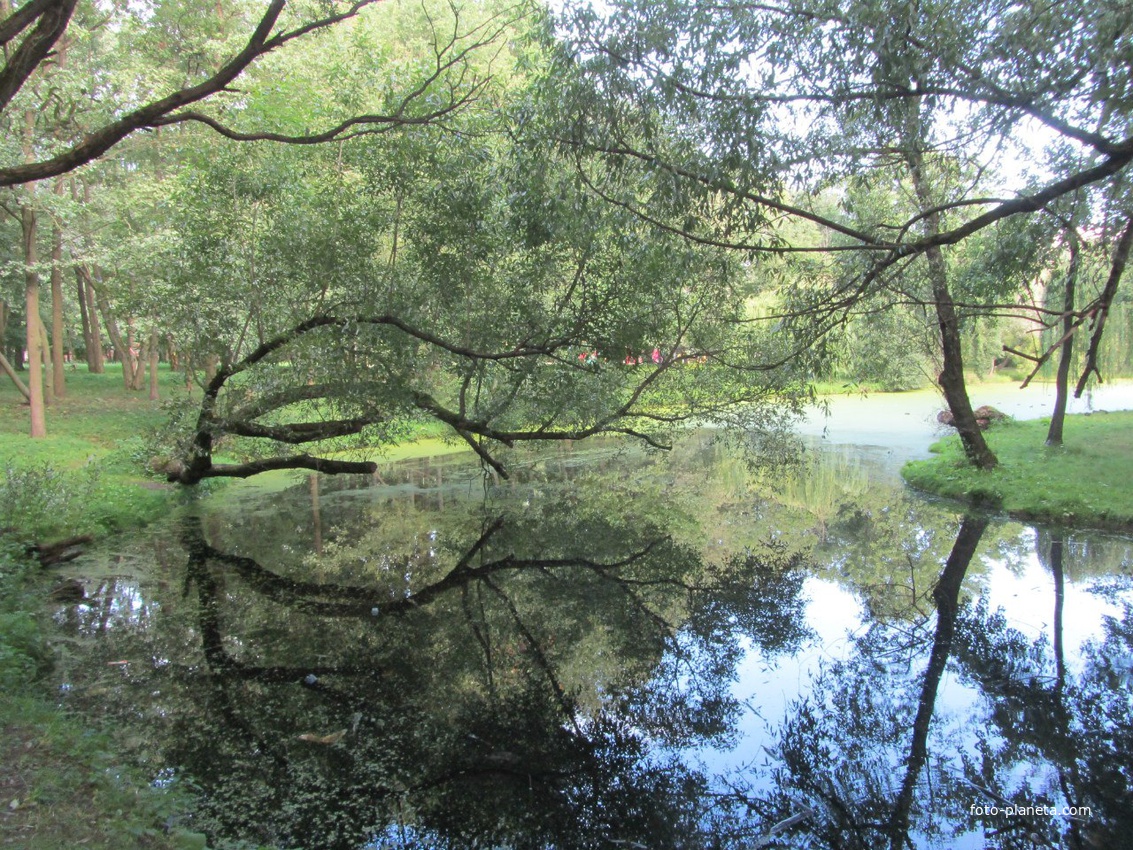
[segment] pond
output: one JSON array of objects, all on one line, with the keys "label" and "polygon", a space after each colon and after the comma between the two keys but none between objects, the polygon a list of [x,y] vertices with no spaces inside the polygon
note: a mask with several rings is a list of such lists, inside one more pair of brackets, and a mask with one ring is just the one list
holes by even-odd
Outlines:
[{"label": "pond", "polygon": [[72,565],[88,589],[85,601],[58,608],[59,688],[64,705],[115,722],[155,783],[182,782],[200,798],[182,825],[209,835],[209,847],[354,848],[462,847],[925,848],[1126,846],[1133,827],[1133,538],[1095,533],[1066,534],[975,514],[905,490],[895,474],[894,450],[827,444],[809,470],[768,482],[707,434],[696,434],[664,457],[615,442],[560,446],[522,462],[509,481],[492,483],[466,454],[388,464],[372,477],[299,477],[236,485],[188,502],[178,515],[130,540],[115,541]]}]

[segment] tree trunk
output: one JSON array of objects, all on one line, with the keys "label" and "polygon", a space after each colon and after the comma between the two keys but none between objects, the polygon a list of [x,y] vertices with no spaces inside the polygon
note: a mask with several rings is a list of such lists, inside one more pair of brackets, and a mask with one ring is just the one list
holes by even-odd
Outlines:
[{"label": "tree trunk", "polygon": [[120,359],[122,363],[123,377],[126,389],[131,390],[136,389],[135,382],[135,368],[133,324],[133,319],[128,317],[126,321],[126,329],[125,346],[120,355]]},{"label": "tree trunk", "polygon": [[1086,361],[1075,390],[1075,397],[1080,398],[1091,374],[1095,375],[1100,383],[1102,378],[1098,364],[1100,346],[1109,310],[1116,294],[1133,245],[1133,214],[1127,217],[1125,228],[1116,246],[1109,275],[1096,309],[1093,330],[1086,354]]},{"label": "tree trunk", "polygon": [[323,542],[320,503],[319,479],[317,473],[308,475],[308,480],[312,511],[312,525],[314,536],[314,548],[316,554],[323,554]]},{"label": "tree trunk", "polygon": [[23,207],[21,217],[25,270],[26,347],[27,351],[29,376],[28,380],[30,416],[30,437],[43,438],[47,435],[39,327],[39,277],[35,267],[38,260],[36,246],[37,218],[29,197]]},{"label": "tree trunk", "polygon": [[[76,261],[74,265],[78,286],[78,296],[83,323],[83,330],[88,369],[91,373],[104,374],[104,357],[96,301],[95,288],[92,282],[92,270],[83,262]],[[89,205],[91,197],[90,183],[83,181],[81,204]],[[78,189],[73,179],[70,182],[72,198],[77,203],[81,202]],[[84,237],[84,243],[88,257],[92,252],[92,242],[89,232]]]},{"label": "tree trunk", "polygon": [[118,359],[123,365],[123,376],[125,387],[131,389],[131,375],[128,367],[129,353],[127,346],[127,341],[123,339],[116,321],[110,309],[109,302],[103,290],[94,283],[95,279],[100,277],[96,266],[92,274],[87,280],[88,286],[92,287],[95,295],[99,311],[102,315],[104,324],[113,347],[118,354]]},{"label": "tree trunk", "polygon": [[75,269],[82,312],[84,316],[84,337],[87,347],[87,361],[89,370],[93,373],[102,374],[105,370],[105,359],[101,336],[101,329],[98,316],[99,308],[97,300],[97,291],[91,271],[86,265],[76,264]]},{"label": "tree trunk", "polygon": [[158,374],[159,358],[159,343],[156,325],[151,330],[148,345],[149,375],[149,400],[154,401],[159,400]]},{"label": "tree trunk", "polygon": [[[942,353],[942,368],[938,380],[966,455],[971,463],[980,469],[989,470],[998,465],[998,460],[989,447],[977,423],[966,387],[959,322],[949,288],[943,254],[939,247],[935,246],[926,250],[925,255],[940,334]],[[940,216],[935,207],[923,168],[923,159],[919,148],[915,146],[907,157],[917,198],[924,213],[925,237],[932,238],[940,233]]]},{"label": "tree trunk", "polygon": [[[38,261],[37,242],[37,214],[34,207],[36,188],[34,183],[29,183],[21,210],[21,230],[25,267],[25,283],[26,345],[28,358],[29,380],[30,435],[33,439],[46,437],[46,398],[44,394],[39,328],[39,299],[40,281],[37,266]],[[26,160],[33,159],[32,141],[37,113],[27,109],[24,114],[24,127],[23,152]]]},{"label": "tree trunk", "polygon": [[101,324],[99,318],[94,289],[90,286],[88,281],[86,288],[87,306],[90,319],[91,337],[94,354],[93,358],[92,371],[98,374],[105,374],[105,353],[102,342],[101,333]]},{"label": "tree trunk", "polygon": [[[63,237],[61,225],[56,218],[52,227],[52,256],[51,281],[52,303],[51,352],[52,374],[52,394],[55,399],[62,399],[65,395],[65,338],[62,269]],[[62,195],[63,187],[63,178],[57,178],[54,191],[56,195]]]},{"label": "tree trunk", "polygon": [[1079,246],[1077,236],[1071,233],[1070,238],[1071,259],[1065,280],[1064,288],[1062,329],[1064,341],[1060,353],[1059,363],[1056,375],[1056,397],[1046,440],[1046,446],[1062,446],[1065,415],[1068,401],[1070,369],[1072,365],[1074,318],[1072,314],[1074,308],[1076,281],[1079,265]]},{"label": "tree trunk", "polygon": [[196,380],[195,370],[192,355],[187,353],[184,359],[183,369],[186,392],[191,392]]},{"label": "tree trunk", "polygon": [[973,465],[984,470],[990,470],[998,464],[998,460],[988,445],[978,424],[966,389],[958,320],[945,278],[943,262],[938,249],[931,249],[927,258],[933,283],[933,294],[941,337],[943,361],[938,381],[953,417],[953,423],[961,439],[965,453]]},{"label": "tree trunk", "polygon": [[90,316],[87,307],[87,299],[86,286],[82,276],[76,266],[76,293],[79,306],[80,317],[85,353],[85,358],[90,372],[94,372],[92,354],[92,338]]},{"label": "tree trunk", "polygon": [[50,405],[54,396],[53,386],[52,357],[52,349],[46,327],[41,318],[37,318],[38,332],[40,340],[40,350],[42,359],[44,392],[44,403],[46,407]]},{"label": "tree trunk", "polygon": [[127,321],[127,348],[124,354],[123,365],[123,372],[127,389],[139,392],[143,387],[145,362],[144,354],[137,345],[134,335],[134,320],[131,316]]}]

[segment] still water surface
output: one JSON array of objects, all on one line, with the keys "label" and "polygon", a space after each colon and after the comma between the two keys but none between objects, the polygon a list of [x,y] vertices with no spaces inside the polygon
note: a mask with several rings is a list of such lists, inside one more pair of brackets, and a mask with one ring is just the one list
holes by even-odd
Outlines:
[{"label": "still water surface", "polygon": [[180,515],[134,539],[117,541],[75,565],[89,592],[84,603],[60,608],[56,618],[64,660],[57,673],[65,705],[109,719],[129,731],[133,756],[160,782],[180,782],[199,791],[199,804],[184,826],[208,834],[211,847],[694,847],[751,848],[1122,847],[1133,833],[1133,539],[1114,534],[1063,533],[974,514],[903,489],[895,473],[908,448],[839,445],[829,431],[810,471],[767,483],[703,433],[664,458],[618,444],[586,443],[532,457],[506,482],[484,484],[479,467],[461,455],[390,464],[372,478],[295,478],[237,485],[187,503]]}]

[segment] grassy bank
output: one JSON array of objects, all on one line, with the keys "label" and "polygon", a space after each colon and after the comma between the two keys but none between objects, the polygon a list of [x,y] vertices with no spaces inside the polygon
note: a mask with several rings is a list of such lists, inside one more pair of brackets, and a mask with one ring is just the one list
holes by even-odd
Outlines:
[{"label": "grassy bank", "polygon": [[991,472],[979,472],[966,464],[958,437],[950,437],[932,446],[938,457],[907,464],[902,472],[907,483],[920,490],[963,501],[991,506],[1016,518],[1073,527],[1093,527],[1133,532],[1133,412],[1118,412],[1067,417],[1064,447],[1046,447],[1044,443],[1050,419],[1010,421],[997,425],[988,432],[989,444],[1000,460],[1000,466]]},{"label": "grassy bank", "polygon": [[188,797],[172,789],[154,787],[119,758],[113,730],[97,729],[59,709],[48,684],[54,656],[41,625],[49,607],[46,595],[67,569],[45,568],[27,554],[27,546],[79,535],[99,536],[144,525],[168,511],[174,493],[146,474],[144,464],[148,436],[164,420],[160,405],[124,388],[120,374],[90,375],[85,370],[68,373],[67,396],[48,407],[48,438],[34,441],[28,437],[28,410],[10,383],[0,389],[0,591],[0,845],[35,849],[79,846],[97,848],[203,848],[205,837],[177,827],[177,812],[188,806]]}]

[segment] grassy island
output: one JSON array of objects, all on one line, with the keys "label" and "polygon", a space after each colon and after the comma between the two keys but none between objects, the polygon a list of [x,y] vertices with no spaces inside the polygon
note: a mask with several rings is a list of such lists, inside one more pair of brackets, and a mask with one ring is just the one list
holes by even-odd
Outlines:
[{"label": "grassy island", "polygon": [[902,471],[903,477],[914,489],[995,508],[1016,518],[1059,525],[1133,531],[1133,412],[1101,412],[1067,417],[1063,447],[1044,446],[1049,419],[1001,422],[988,431],[989,444],[1000,460],[999,466],[991,472],[981,472],[966,464],[958,438],[952,435],[931,447],[937,456],[928,460],[909,462]]}]

